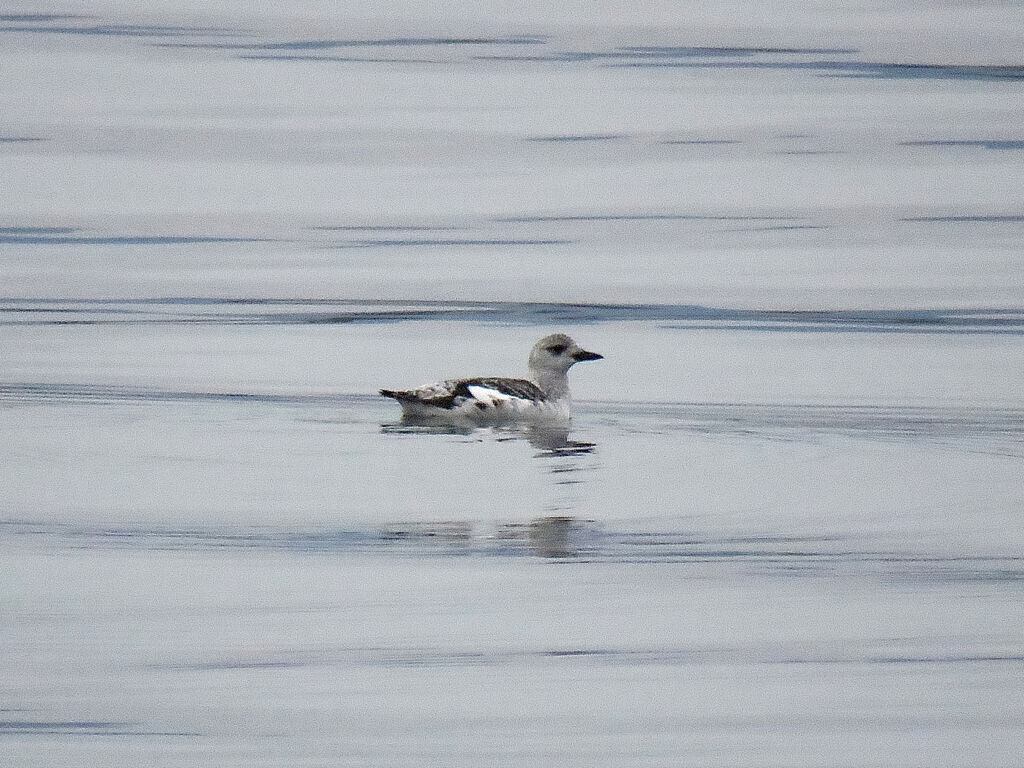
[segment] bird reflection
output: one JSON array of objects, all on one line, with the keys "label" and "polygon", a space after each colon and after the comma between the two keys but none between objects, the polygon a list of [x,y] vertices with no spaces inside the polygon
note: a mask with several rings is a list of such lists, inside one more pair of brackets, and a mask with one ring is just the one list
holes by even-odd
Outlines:
[{"label": "bird reflection", "polygon": [[[406,415],[399,423],[381,424],[381,433],[396,435],[453,435],[467,438],[467,442],[482,442],[489,439],[498,442],[524,441],[537,451],[532,456],[542,462],[536,466],[541,472],[547,492],[539,508],[526,518],[496,522],[491,538],[507,551],[526,551],[547,558],[573,557],[592,548],[595,532],[594,523],[578,516],[585,506],[584,488],[589,474],[594,468],[594,461],[586,457],[595,453],[597,445],[592,442],[572,439],[569,423],[539,424],[518,423],[484,426],[465,424],[439,423],[435,420],[422,420]],[[402,524],[392,539],[406,541],[424,537],[434,541],[450,541],[451,520],[431,523]],[[465,531],[472,530],[472,524],[465,523]]]},{"label": "bird reflection", "polygon": [[513,435],[510,439],[524,439],[533,447],[540,450],[539,456],[569,456],[593,453],[596,447],[596,443],[569,439],[570,431],[568,427],[554,426],[530,425],[515,429],[518,435]]},{"label": "bird reflection", "polygon": [[404,417],[400,423],[382,425],[382,432],[388,434],[430,434],[470,436],[476,434],[493,434],[498,441],[524,440],[539,451],[537,457],[556,457],[573,456],[593,453],[597,445],[592,442],[570,439],[571,429],[566,425],[513,424],[485,427],[463,424],[440,424],[433,421]]}]

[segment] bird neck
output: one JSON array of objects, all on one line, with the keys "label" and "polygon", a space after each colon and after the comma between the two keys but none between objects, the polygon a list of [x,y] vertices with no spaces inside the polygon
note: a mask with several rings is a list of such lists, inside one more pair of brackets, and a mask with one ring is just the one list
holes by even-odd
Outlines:
[{"label": "bird neck", "polygon": [[539,370],[531,367],[530,371],[532,379],[545,394],[549,399],[558,400],[569,399],[570,396],[567,377],[565,372],[548,370]]}]

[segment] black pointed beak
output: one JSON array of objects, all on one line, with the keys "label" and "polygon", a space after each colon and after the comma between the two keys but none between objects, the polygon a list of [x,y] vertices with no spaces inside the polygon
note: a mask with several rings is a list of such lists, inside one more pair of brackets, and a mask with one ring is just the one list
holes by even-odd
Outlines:
[{"label": "black pointed beak", "polygon": [[578,362],[585,361],[589,361],[603,359],[603,355],[583,350],[581,350],[573,354],[573,358]]}]

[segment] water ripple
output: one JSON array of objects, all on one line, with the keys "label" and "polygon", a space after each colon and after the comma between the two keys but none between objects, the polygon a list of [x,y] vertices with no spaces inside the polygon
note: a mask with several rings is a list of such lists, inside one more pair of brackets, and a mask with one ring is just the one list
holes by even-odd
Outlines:
[{"label": "water ripple", "polygon": [[211,244],[218,243],[245,243],[270,242],[269,238],[260,238],[233,236],[229,237],[196,235],[80,236],[70,234],[60,235],[54,233],[74,231],[63,228],[52,227],[42,228],[23,228],[11,227],[0,230],[0,244],[41,245],[108,245],[131,246]]},{"label": "water ripple", "polygon": [[619,647],[577,647],[522,649],[455,649],[436,647],[352,647],[326,648],[319,652],[283,651],[260,657],[231,657],[154,664],[154,668],[185,672],[219,670],[273,670],[285,668],[349,666],[443,668],[532,666],[537,665],[594,665],[629,668],[651,666],[671,667],[689,665],[733,665],[940,664],[999,663],[1017,665],[1024,660],[1020,652],[983,647],[956,652],[940,647],[915,648],[913,639],[900,638],[891,640],[888,648],[870,642],[845,648],[783,644],[763,644],[757,647],[717,647],[695,646],[629,648]]},{"label": "water ripple", "polygon": [[173,731],[161,731],[141,728],[137,723],[127,722],[88,720],[0,720],[0,735],[54,735],[87,737],[106,736],[116,737],[135,736],[159,736],[196,737],[202,735],[197,732]]},{"label": "water ripple", "polygon": [[977,139],[975,140],[923,140],[900,142],[900,146],[931,147],[958,147],[979,148],[991,150],[1024,150],[1024,140],[986,139]]},{"label": "water ripple", "polygon": [[481,522],[465,519],[396,522],[377,525],[338,527],[296,527],[263,525],[207,526],[69,524],[0,519],[0,542],[59,550],[210,551],[280,552],[302,555],[374,553],[398,557],[536,557],[564,563],[619,563],[637,566],[673,564],[701,569],[753,570],[762,574],[788,578],[842,573],[889,582],[965,582],[1024,583],[1024,557],[1013,554],[972,555],[887,548],[875,540],[811,535],[748,535],[717,537],[679,530],[615,530],[614,525],[560,514],[523,520]]},{"label": "water ripple", "polygon": [[[803,311],[736,309],[695,305],[648,304],[601,304],[525,302],[280,299],[179,297],[131,299],[0,298],[0,324],[150,323],[205,324],[325,324],[455,320],[512,325],[589,324],[606,322],[639,321],[662,323],[664,328],[744,330],[829,333],[1024,334],[1024,308],[978,308]],[[337,247],[412,246],[452,244],[440,240],[395,238]],[[59,234],[25,233],[12,228],[6,236],[0,229],[0,237],[65,239]],[[498,245],[496,240],[457,240],[458,245]],[[522,246],[552,241],[514,241]],[[231,238],[227,242],[246,242]]]}]

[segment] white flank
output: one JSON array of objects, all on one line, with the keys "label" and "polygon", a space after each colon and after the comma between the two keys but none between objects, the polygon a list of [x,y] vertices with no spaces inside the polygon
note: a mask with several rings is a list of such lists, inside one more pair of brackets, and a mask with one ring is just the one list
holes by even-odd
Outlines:
[{"label": "white flank", "polygon": [[516,400],[526,403],[530,402],[493,389],[476,385],[469,385],[468,390],[475,399],[489,406],[495,407],[503,403],[509,403]]}]

